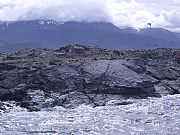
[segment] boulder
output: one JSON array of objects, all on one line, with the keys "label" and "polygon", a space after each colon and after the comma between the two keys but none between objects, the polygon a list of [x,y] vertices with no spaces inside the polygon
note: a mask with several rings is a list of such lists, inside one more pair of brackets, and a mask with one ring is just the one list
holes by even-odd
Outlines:
[{"label": "boulder", "polygon": [[125,66],[124,65],[125,61],[121,60],[99,60],[89,63],[85,64],[84,67],[84,71],[88,72],[88,73],[92,74],[92,77],[86,79],[88,80],[86,84],[86,91],[88,91],[91,93],[115,94],[132,95],[140,95],[138,96],[145,95],[153,95],[155,91],[154,87],[154,83],[155,85],[159,81],[154,78],[147,75],[141,74],[139,74],[130,69]]}]

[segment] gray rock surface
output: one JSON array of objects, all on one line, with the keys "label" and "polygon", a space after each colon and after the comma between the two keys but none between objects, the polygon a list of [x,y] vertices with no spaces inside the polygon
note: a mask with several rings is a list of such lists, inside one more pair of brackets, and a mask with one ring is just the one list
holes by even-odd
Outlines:
[{"label": "gray rock surface", "polygon": [[143,74],[139,74],[130,69],[123,65],[123,63],[128,63],[127,61],[121,60],[97,60],[99,61],[92,62],[88,64],[84,67],[84,71],[94,75],[96,80],[89,81],[88,84],[90,84],[91,88],[88,89],[93,90],[96,94],[96,88],[99,93],[97,86],[105,85],[104,90],[102,89],[101,88],[100,93],[111,94],[120,94],[131,95],[132,93],[132,96],[137,94],[138,95],[140,96],[142,94],[153,94],[155,90],[153,85],[159,81],[149,76]]},{"label": "gray rock surface", "polygon": [[[107,104],[112,100],[116,100],[120,101],[132,98],[145,98],[154,96],[158,97],[171,94],[180,94],[180,84],[179,86],[180,78],[180,71],[179,54],[180,50],[176,49],[164,49],[124,51],[125,50],[117,51],[112,51],[90,46],[89,47],[80,45],[72,46],[70,45],[65,47],[54,50],[46,49],[27,49],[13,54],[1,55],[0,64],[0,101],[15,101],[16,104],[29,110],[30,111],[37,111],[46,108],[50,108],[56,106],[61,106],[69,108],[75,108],[82,104],[97,106],[103,106]],[[121,102],[116,104],[122,104]]]}]

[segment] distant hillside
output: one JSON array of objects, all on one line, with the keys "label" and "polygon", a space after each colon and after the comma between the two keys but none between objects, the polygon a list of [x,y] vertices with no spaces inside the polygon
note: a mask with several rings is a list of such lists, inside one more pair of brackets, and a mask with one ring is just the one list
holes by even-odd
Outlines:
[{"label": "distant hillside", "polygon": [[175,33],[178,38],[180,38],[180,33]]},{"label": "distant hillside", "polygon": [[131,28],[126,28],[121,30],[124,31],[122,32],[136,34],[145,35],[151,37],[160,39],[164,40],[170,44],[169,47],[176,47],[174,48],[178,47],[176,48],[180,47],[180,33],[174,33],[169,31],[165,29],[159,28],[147,28],[138,30]]},{"label": "distant hillside", "polygon": [[23,21],[7,23],[8,22],[0,22],[0,50],[10,52],[27,48],[56,48],[64,45],[71,44],[83,44],[94,45],[110,49],[146,49],[160,47],[168,47],[175,48],[179,47],[180,40],[175,34],[166,30],[160,29],[146,29],[138,31],[131,29],[120,29],[112,24],[110,23],[101,22],[97,23],[75,22],[58,23],[54,21],[50,20],[42,21],[44,20],[38,20],[34,21]]}]

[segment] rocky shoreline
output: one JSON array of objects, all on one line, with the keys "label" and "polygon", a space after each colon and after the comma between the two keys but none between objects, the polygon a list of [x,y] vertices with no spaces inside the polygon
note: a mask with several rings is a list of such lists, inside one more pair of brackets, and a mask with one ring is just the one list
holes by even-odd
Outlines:
[{"label": "rocky shoreline", "polygon": [[167,95],[180,94],[180,49],[163,48],[148,50],[116,50],[112,51],[91,46],[74,45],[70,45],[55,50],[47,49],[28,49],[10,54],[0,53],[0,110],[6,110],[7,106],[8,105],[3,102],[10,101],[17,105],[27,109],[29,111],[37,111],[50,108],[57,106],[61,106],[67,108],[75,108],[82,104],[89,105],[94,107],[98,106],[115,105],[124,105],[134,103],[130,99],[153,97],[159,97]]}]

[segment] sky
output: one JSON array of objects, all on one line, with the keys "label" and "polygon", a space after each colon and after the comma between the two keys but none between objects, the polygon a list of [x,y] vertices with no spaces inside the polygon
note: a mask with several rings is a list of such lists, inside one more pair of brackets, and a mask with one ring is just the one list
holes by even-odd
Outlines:
[{"label": "sky", "polygon": [[8,21],[31,20],[39,20],[43,19],[48,20],[54,20],[59,22],[74,21],[99,22],[109,22],[119,27],[126,27],[143,28],[148,27],[147,23],[151,23],[153,27],[159,27],[167,29],[173,31],[180,32],[180,0],[0,0],[0,21]]}]

